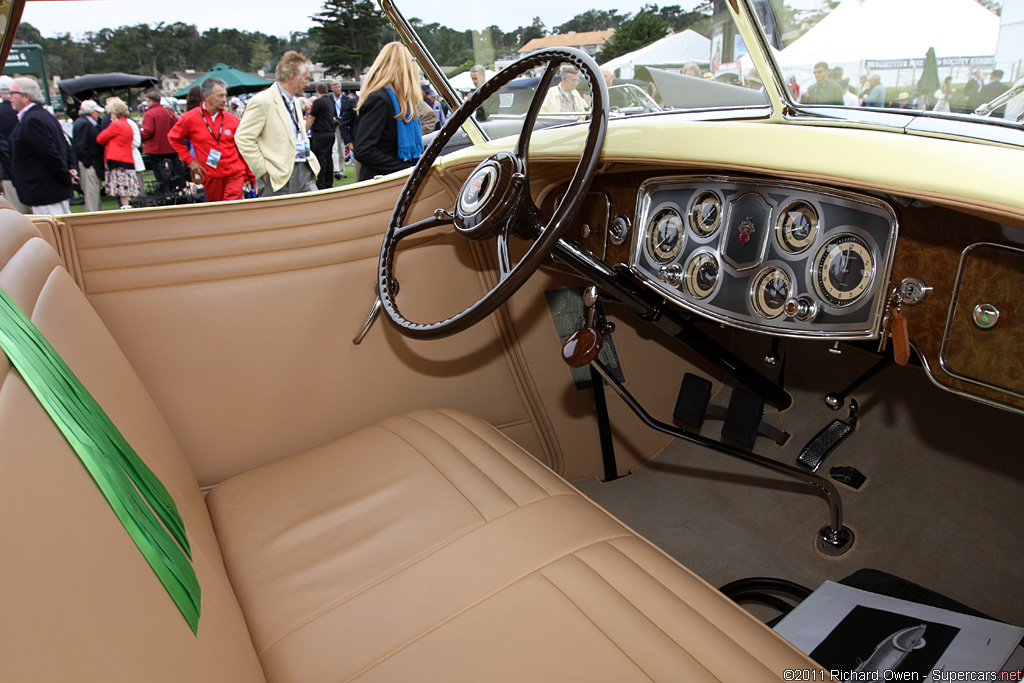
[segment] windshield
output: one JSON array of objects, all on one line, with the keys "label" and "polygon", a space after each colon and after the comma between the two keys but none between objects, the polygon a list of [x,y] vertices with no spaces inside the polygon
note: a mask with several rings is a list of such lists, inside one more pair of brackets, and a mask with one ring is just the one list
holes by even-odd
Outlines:
[{"label": "windshield", "polygon": [[[703,2],[661,6],[650,3],[614,3],[614,7],[594,8],[593,2],[500,2],[428,3],[422,0],[405,0],[396,4],[440,67],[451,86],[465,97],[486,80],[522,56],[547,47],[573,47],[594,57],[609,88],[610,113],[614,117],[657,114],[675,110],[763,107],[770,103],[756,70],[740,62],[747,49],[723,3]],[[589,83],[570,71],[556,77],[542,111],[541,126],[585,120],[592,100]],[[523,118],[538,86],[541,68],[509,83],[476,114],[479,121]]]},{"label": "windshield", "polygon": [[875,108],[954,115],[972,115],[981,106],[1001,96],[1010,102],[992,108],[991,119],[1016,118],[1021,114],[1023,99],[1003,96],[1024,73],[1024,36],[1015,34],[1024,18],[1024,0],[850,0],[804,3],[775,0],[753,0],[755,9],[786,87],[785,94],[795,102],[810,105]]},{"label": "windshield", "polygon": [[[1006,92],[1024,75],[1024,36],[1012,41],[1012,33],[1024,20],[1023,0],[750,0],[765,45],[769,46],[769,68],[760,74],[747,46],[723,0],[660,6],[651,2],[604,7],[575,2],[545,3],[530,0],[508,3],[492,0],[457,3],[428,3],[424,0],[407,0],[397,3],[456,90],[465,95],[519,57],[544,47],[570,46],[594,56],[611,86],[611,116],[647,115],[684,110],[740,109],[743,116],[770,103],[764,80],[795,106],[925,111],[930,115],[971,116],[984,104],[1003,97],[988,115],[991,120],[1017,119],[1024,109],[1024,96]],[[479,119],[523,117],[539,75],[528,73],[501,91],[479,114]],[[552,117],[559,123],[580,121],[578,99],[573,107],[567,97],[564,111]],[[584,107],[589,103],[589,86],[582,80],[563,89],[578,91]]]}]

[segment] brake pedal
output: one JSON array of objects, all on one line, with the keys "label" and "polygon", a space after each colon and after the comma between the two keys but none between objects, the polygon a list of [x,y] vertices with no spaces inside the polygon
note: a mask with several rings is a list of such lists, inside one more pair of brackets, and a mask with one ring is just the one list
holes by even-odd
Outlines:
[{"label": "brake pedal", "polygon": [[850,399],[849,415],[847,421],[835,419],[808,442],[801,452],[797,459],[797,464],[816,472],[827,456],[855,430],[858,417],[859,408],[855,399]]}]

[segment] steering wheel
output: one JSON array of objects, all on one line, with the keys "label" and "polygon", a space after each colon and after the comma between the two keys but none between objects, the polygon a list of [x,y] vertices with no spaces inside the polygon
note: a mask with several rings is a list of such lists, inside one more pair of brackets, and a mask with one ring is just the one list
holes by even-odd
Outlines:
[{"label": "steering wheel", "polygon": [[[484,319],[512,296],[550,253],[579,209],[598,165],[608,122],[607,87],[596,62],[582,51],[569,48],[548,48],[530,54],[514,62],[485,83],[450,117],[420,158],[404,187],[389,222],[380,255],[377,286],[382,307],[389,322],[405,336],[420,339],[445,337],[462,331]],[[477,241],[495,239],[499,274],[498,283],[471,306],[447,319],[427,324],[408,321],[399,310],[396,300],[398,286],[393,274],[397,246],[402,239],[431,228],[451,224],[466,239]],[[512,152],[499,152],[488,157],[473,170],[459,192],[454,209],[449,212],[438,209],[432,217],[409,225],[402,224],[417,192],[439,153],[467,119],[495,92],[521,74],[546,63],[546,68],[532,100],[516,145]],[[545,223],[529,192],[528,149],[534,125],[557,70],[562,62],[574,65],[589,83],[593,97],[591,117],[584,150],[563,199],[557,204],[550,219]],[[509,238],[513,236],[534,241],[524,256],[514,266],[510,260]]]}]

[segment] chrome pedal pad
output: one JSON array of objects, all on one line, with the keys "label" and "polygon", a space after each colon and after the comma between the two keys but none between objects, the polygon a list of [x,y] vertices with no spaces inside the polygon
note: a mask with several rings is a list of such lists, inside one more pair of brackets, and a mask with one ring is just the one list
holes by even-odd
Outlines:
[{"label": "chrome pedal pad", "polygon": [[858,406],[855,399],[851,399],[849,416],[847,421],[835,419],[810,440],[802,450],[797,459],[797,464],[811,471],[817,471],[820,466],[827,456],[855,430],[858,417]]}]

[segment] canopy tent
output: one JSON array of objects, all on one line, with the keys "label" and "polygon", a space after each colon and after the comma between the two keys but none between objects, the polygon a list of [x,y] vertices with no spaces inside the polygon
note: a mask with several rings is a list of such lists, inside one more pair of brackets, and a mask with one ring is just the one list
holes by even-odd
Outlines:
[{"label": "canopy tent", "polygon": [[691,29],[687,29],[679,33],[667,36],[633,52],[621,56],[602,64],[602,68],[610,68],[614,74],[618,69],[618,75],[624,78],[633,78],[635,66],[643,66],[661,68],[678,68],[690,62],[706,65],[710,62],[711,40]]},{"label": "canopy tent", "polygon": [[188,86],[175,93],[175,97],[185,97],[192,86],[202,84],[207,78],[216,77],[225,81],[229,95],[235,95],[262,90],[269,86],[274,82],[242,71],[223,63],[218,63]]},{"label": "canopy tent", "polygon": [[853,78],[867,71],[865,61],[922,59],[932,46],[938,58],[990,56],[995,54],[999,28],[999,17],[974,0],[843,0],[837,8],[805,34],[776,55],[780,65],[787,74],[809,74],[814,63],[824,60],[831,67],[842,66],[847,74]]},{"label": "canopy tent", "polygon": [[[95,99],[98,93],[111,93],[118,91],[145,88],[155,87],[160,82],[155,77],[121,73],[117,72],[102,74],[90,74],[75,78],[59,80],[57,84],[64,107],[69,116],[74,118],[82,101],[86,99]],[[130,95],[128,105],[131,106]]]}]

